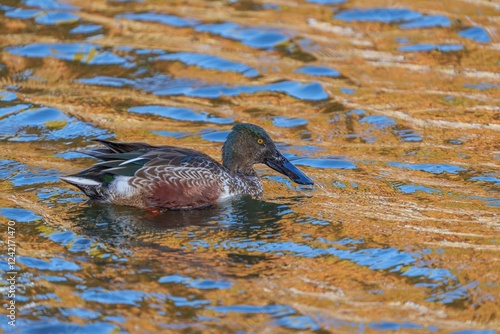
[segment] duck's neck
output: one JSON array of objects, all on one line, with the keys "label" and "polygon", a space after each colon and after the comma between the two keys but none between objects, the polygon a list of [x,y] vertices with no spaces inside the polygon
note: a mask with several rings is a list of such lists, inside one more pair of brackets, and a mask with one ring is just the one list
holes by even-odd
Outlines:
[{"label": "duck's neck", "polygon": [[231,173],[235,174],[239,174],[249,176],[255,176],[256,174],[255,170],[254,170],[252,165],[243,163],[237,159],[224,159],[223,157],[223,166],[227,168]]},{"label": "duck's neck", "polygon": [[223,147],[222,152],[222,165],[228,169],[231,173],[251,176],[255,176],[256,173],[253,167],[253,163],[249,162],[249,158],[248,154],[245,155],[245,150],[238,150],[235,146],[230,145],[227,140]]}]

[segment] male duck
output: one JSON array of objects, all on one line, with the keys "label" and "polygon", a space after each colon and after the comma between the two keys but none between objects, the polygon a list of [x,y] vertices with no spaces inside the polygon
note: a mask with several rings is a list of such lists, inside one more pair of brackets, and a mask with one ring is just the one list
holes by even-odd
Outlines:
[{"label": "male duck", "polygon": [[91,199],[101,202],[155,209],[189,209],[205,207],[231,196],[245,194],[260,196],[263,191],[262,181],[253,168],[254,164],[263,163],[288,177],[293,181],[300,184],[312,185],[314,182],[293,165],[279,152],[270,136],[261,127],[251,124],[239,124],[234,126],[222,148],[222,165],[204,153],[189,149],[170,146],[153,146],[143,143],[122,143],[96,140],[107,147],[83,153],[103,160],[93,166],[76,174],[60,178],[79,188]]}]

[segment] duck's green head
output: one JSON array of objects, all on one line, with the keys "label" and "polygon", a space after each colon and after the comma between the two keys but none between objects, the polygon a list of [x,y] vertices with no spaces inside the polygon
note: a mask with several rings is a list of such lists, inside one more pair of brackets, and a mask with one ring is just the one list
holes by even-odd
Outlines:
[{"label": "duck's green head", "polygon": [[226,141],[223,146],[222,158],[224,166],[234,172],[249,175],[255,175],[253,165],[259,163],[263,163],[275,170],[285,175],[295,182],[301,184],[313,185],[313,181],[309,178],[283,156],[278,150],[274,142],[263,128],[256,125],[246,123],[242,123],[234,126]]}]

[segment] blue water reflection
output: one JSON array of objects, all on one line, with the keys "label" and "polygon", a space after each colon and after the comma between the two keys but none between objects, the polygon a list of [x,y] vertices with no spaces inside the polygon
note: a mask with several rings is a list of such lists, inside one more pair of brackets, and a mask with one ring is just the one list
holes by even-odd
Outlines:
[{"label": "blue water reflection", "polygon": [[31,334],[61,333],[115,333],[113,332],[120,333],[124,331],[115,325],[110,323],[100,322],[88,323],[84,325],[80,325],[73,323],[65,322],[61,322],[57,320],[48,320],[44,319],[39,321],[28,321],[20,320],[18,324],[19,328],[23,328],[22,333]]},{"label": "blue water reflection", "polygon": [[37,16],[38,15],[39,15],[44,12],[43,11],[35,9],[16,8],[14,9],[6,12],[5,15],[6,17],[20,19],[30,19]]},{"label": "blue water reflection", "polygon": [[409,184],[393,184],[398,190],[399,191],[406,194],[412,194],[418,192],[416,191],[421,191],[430,194],[435,194],[435,193],[439,194],[443,193],[439,190],[419,185]]},{"label": "blue water reflection", "polygon": [[231,287],[231,283],[226,280],[222,280],[218,281],[209,279],[199,278],[193,278],[180,275],[176,274],[161,277],[158,281],[159,283],[168,284],[181,284],[187,287],[205,290],[210,289],[228,289]]},{"label": "blue water reflection", "polygon": [[120,18],[141,21],[157,22],[175,27],[194,27],[197,32],[207,32],[227,38],[239,41],[251,47],[266,49],[272,48],[279,44],[289,41],[289,37],[276,29],[263,27],[247,27],[231,22],[200,24],[196,19],[186,19],[177,16],[151,12],[145,13],[132,13],[120,14],[115,17]]},{"label": "blue water reflection", "polygon": [[35,22],[40,24],[49,25],[53,25],[65,23],[71,23],[76,22],[80,20],[80,18],[78,15],[68,12],[61,12],[57,11],[55,12],[48,12],[42,15],[36,16],[35,18]]},{"label": "blue water reflection", "polygon": [[223,22],[225,23],[202,24],[195,27],[195,30],[199,32],[207,32],[227,38],[239,41],[251,47],[265,49],[272,48],[281,43],[287,42],[290,39],[284,34],[275,29],[262,27],[247,27],[237,24],[229,22]]},{"label": "blue water reflection", "polygon": [[471,27],[466,29],[459,32],[459,34],[461,37],[474,40],[480,43],[489,43],[491,42],[491,38],[485,29],[481,27]]},{"label": "blue water reflection", "polygon": [[408,9],[402,8],[368,8],[366,9],[350,9],[342,11],[339,13],[334,15],[334,19],[345,21],[364,21],[379,22],[388,23],[405,21],[409,21],[421,18],[422,14],[418,12]]},{"label": "blue water reflection", "polygon": [[[367,196],[363,183],[352,179],[365,174],[365,166],[384,163],[369,161],[351,161],[346,157],[328,156],[328,140],[352,140],[357,147],[372,150],[377,146],[364,144],[379,135],[406,142],[406,158],[417,163],[389,162],[392,172],[400,168],[428,173],[429,180],[450,177],[483,191],[483,196],[461,196],[461,201],[482,201],[487,206],[500,206],[496,196],[500,180],[493,168],[483,172],[443,163],[422,163],[419,144],[423,135],[386,115],[369,115],[361,108],[346,112],[345,107],[330,100],[331,92],[346,100],[361,98],[368,88],[359,89],[334,68],[304,63],[333,65],[342,56],[316,43],[342,32],[357,37],[359,25],[340,27],[341,21],[368,21],[394,25],[382,27],[407,36],[396,38],[402,52],[429,51],[424,57],[440,56],[433,51],[445,52],[465,50],[462,44],[438,44],[445,39],[432,44],[406,45],[421,38],[418,32],[405,29],[450,28],[451,20],[443,15],[428,15],[406,8],[347,9],[346,0],[310,0],[306,2],[330,7],[307,5],[305,1],[275,4],[230,0],[226,9],[240,22],[253,22],[249,26],[226,21],[206,21],[157,12],[129,12],[149,10],[135,0],[108,0],[109,11],[82,13],[79,7],[53,0],[8,0],[12,6],[0,5],[8,19],[4,25],[18,29],[21,43],[37,40],[32,28],[59,42],[4,46],[5,64],[0,64],[5,90],[0,90],[0,141],[37,142],[50,161],[44,168],[25,165],[25,151],[16,159],[14,151],[28,146],[24,143],[9,143],[9,160],[0,160],[0,172],[6,203],[0,210],[0,218],[17,221],[21,241],[46,244],[50,254],[28,252],[19,257],[20,282],[32,291],[20,296],[19,324],[23,333],[89,332],[93,333],[126,332],[134,318],[119,316],[139,309],[167,331],[226,331],[227,321],[237,323],[233,318],[262,317],[262,324],[273,331],[416,331],[444,331],[448,329],[410,322],[406,320],[346,321],[313,310],[301,315],[302,308],[275,298],[255,302],[249,284],[288,269],[287,263],[314,265],[314,259],[327,259],[365,273],[371,271],[422,291],[428,303],[475,304],[484,282],[469,281],[461,268],[442,267],[445,257],[432,257],[429,249],[412,250],[422,245],[383,244],[386,237],[355,239],[346,224],[358,224],[339,217],[337,209],[345,200],[325,202],[325,210],[300,215],[298,207],[311,202],[306,196],[340,195],[358,206],[354,196]],[[87,202],[81,192],[57,182],[66,164],[72,169],[95,162],[69,150],[87,145],[92,138],[108,138],[112,133],[79,119],[78,108],[69,115],[62,107],[75,101],[87,109],[96,104],[111,111],[97,122],[109,122],[119,110],[124,117],[167,123],[169,131],[143,131],[167,137],[155,139],[183,147],[182,138],[191,146],[200,143],[215,147],[226,140],[230,123],[255,118],[293,136],[294,146],[278,145],[293,163],[323,176],[318,178],[318,188],[298,186],[268,168],[259,166],[265,187],[283,188],[283,193],[266,192],[265,201],[241,196],[207,209],[188,212],[155,212]],[[258,25],[246,8],[280,10],[287,16],[290,8],[304,4],[313,16],[339,21],[319,22],[312,29],[323,30],[314,36],[296,38],[290,27],[281,29]],[[154,39],[120,46],[120,33],[171,31],[165,24],[203,44],[189,45],[186,49],[225,56],[227,44],[256,49],[238,58],[182,51],[182,45],[163,51]],[[69,85],[99,85],[119,95],[108,100],[88,93],[106,89],[79,86],[56,109],[31,103],[55,99],[51,73],[45,67],[53,63],[61,65],[70,74],[53,77]],[[439,189],[413,183],[383,181],[389,172],[381,172],[372,181],[390,185],[402,199],[422,202],[449,198]],[[188,71],[196,77],[174,77],[182,65],[166,66],[159,61],[173,61],[222,73],[232,81],[216,83],[206,77],[207,71]],[[266,95],[281,106],[291,102],[293,112],[300,103],[287,97],[306,101],[307,114],[277,113],[271,104],[252,109]],[[447,31],[480,43],[492,42],[487,30],[481,27],[460,28]],[[457,86],[471,94],[493,96],[498,85],[477,80]],[[363,47],[358,55],[371,55],[374,45],[356,44],[353,36],[352,48]],[[320,59],[291,57],[295,49],[309,51]],[[213,99],[198,101],[211,112],[185,106],[194,98]],[[457,104],[461,93],[451,92],[440,103]],[[366,294],[386,294],[391,288],[380,286],[367,288]],[[469,144],[470,139],[464,135],[444,142],[458,145]],[[406,53],[400,66],[420,59]],[[124,21],[104,20],[109,17],[142,22],[120,26]],[[311,293],[305,307],[322,300]],[[112,33],[98,42],[92,33]],[[26,59],[18,57],[51,58],[66,62]],[[254,94],[246,112],[245,94]],[[330,129],[315,133],[320,121]],[[277,66],[286,50],[286,67]],[[240,43],[216,43],[223,37]],[[490,333],[494,332],[467,330],[455,333]],[[159,105],[147,105],[146,99],[156,99]],[[343,308],[343,299],[329,306]],[[2,321],[0,329],[7,332],[11,329]],[[253,59],[253,67],[245,64],[243,59]],[[0,270],[9,270],[2,258]],[[374,61],[382,67],[393,62]],[[335,275],[335,267],[329,268],[327,275]],[[83,22],[86,17],[101,24]],[[466,149],[461,147],[447,145],[448,149]],[[271,11],[257,13],[269,17]],[[16,204],[18,194],[24,199]],[[34,20],[18,22],[13,19]]]},{"label": "blue water reflection", "polygon": [[[11,102],[16,100],[17,99],[17,95],[16,93],[2,90],[0,90],[0,101],[3,102]],[[5,115],[4,108],[0,108],[0,117]]]},{"label": "blue water reflection", "polygon": [[301,158],[293,160],[293,164],[300,166],[307,166],[315,168],[330,169],[330,168],[337,169],[355,169],[358,167],[354,163],[344,160],[340,157],[326,157],[324,158]]},{"label": "blue water reflection", "polygon": [[441,15],[429,15],[427,16],[423,16],[414,20],[399,25],[400,28],[405,29],[431,28],[436,27],[451,27],[451,22],[449,18],[445,16]]},{"label": "blue water reflection", "polygon": [[81,293],[79,294],[81,298],[88,302],[97,302],[103,304],[122,304],[135,306],[139,306],[143,299],[147,297],[147,295],[145,292],[133,290],[107,290],[100,287],[95,288],[90,288],[86,289]]},{"label": "blue water reflection", "polygon": [[198,113],[186,108],[171,107],[167,106],[151,105],[146,106],[141,106],[129,108],[129,111],[133,113],[155,115],[176,120],[195,122],[205,122],[219,124],[230,124],[234,122],[234,120],[227,118],[220,118],[205,112]]},{"label": "blue water reflection", "polygon": [[77,10],[80,8],[79,7],[66,3],[57,1],[55,0],[22,0],[22,1],[26,6],[38,8],[46,10],[63,10],[72,11]]},{"label": "blue water reflection", "polygon": [[443,52],[449,52],[460,51],[464,49],[464,46],[460,44],[416,44],[414,45],[410,45],[399,47],[398,50],[404,52],[427,52],[435,50]]},{"label": "blue water reflection", "polygon": [[21,141],[54,140],[65,139],[74,139],[80,137],[99,137],[104,138],[110,136],[106,130],[99,129],[87,123],[80,121],[73,117],[68,116],[59,110],[54,108],[44,107],[34,108],[29,105],[23,104],[5,108],[0,108],[0,115],[7,115],[0,119],[0,140]]},{"label": "blue water reflection", "polygon": [[473,84],[467,83],[463,85],[463,87],[480,90],[485,91],[492,89],[496,89],[500,88],[500,85],[488,83],[486,82],[482,82],[478,84]]},{"label": "blue water reflection", "polygon": [[40,216],[29,210],[21,208],[14,208],[2,207],[4,208],[0,208],[0,216],[2,216],[9,219],[9,220],[13,220],[17,222],[29,222],[41,219],[41,216]]},{"label": "blue water reflection", "polygon": [[480,181],[484,182],[491,183],[496,186],[500,186],[500,178],[493,176],[476,176],[469,179],[472,181]]},{"label": "blue water reflection", "polygon": [[23,46],[6,47],[6,49],[9,53],[20,56],[41,58],[48,57],[71,61],[78,61],[85,64],[94,65],[110,65],[114,64],[121,65],[130,65],[126,59],[111,52],[102,50],[104,49],[100,46],[95,44],[79,43],[55,43],[51,44],[47,43],[36,43]]},{"label": "blue water reflection", "polygon": [[276,324],[283,327],[295,330],[310,330],[314,331],[320,329],[320,327],[311,317],[298,315],[289,315],[291,316],[286,316],[279,319],[275,321]]},{"label": "blue water reflection", "polygon": [[222,143],[226,141],[228,134],[229,136],[230,131],[207,131],[203,133],[202,133],[201,137],[205,140],[213,142]]},{"label": "blue water reflection", "polygon": [[[192,241],[191,244],[195,249],[201,249],[209,247],[222,248],[228,250],[263,253],[311,258],[328,255],[338,257],[339,259],[351,261],[361,266],[365,266],[373,270],[386,270],[392,273],[397,273],[404,277],[409,277],[418,278],[426,282],[428,281],[433,282],[435,287],[445,286],[453,289],[457,289],[458,280],[449,270],[442,268],[425,267],[425,262],[421,261],[422,255],[418,253],[412,253],[396,249],[391,247],[383,248],[362,248],[363,241],[356,241],[347,243],[345,241],[334,242],[320,238],[316,240],[323,243],[321,248],[312,246],[308,244],[288,241],[268,241],[239,238],[231,241],[227,240],[220,244],[215,241],[209,244],[199,241]],[[446,298],[453,299],[451,293],[445,293]],[[345,245],[352,245],[351,249],[343,249]],[[343,248],[338,248],[341,244]],[[464,295],[458,298],[464,298]]]},{"label": "blue water reflection", "polygon": [[82,24],[70,30],[70,33],[73,34],[89,34],[102,31],[102,27],[101,25],[93,24]]},{"label": "blue water reflection", "polygon": [[116,18],[140,21],[153,22],[160,23],[176,27],[190,27],[198,23],[196,20],[183,18],[174,15],[164,14],[152,12],[146,12],[144,13],[128,13],[117,15]]},{"label": "blue water reflection", "polygon": [[172,96],[179,95],[183,95],[191,97],[208,98],[219,98],[223,96],[237,96],[243,94],[252,94],[262,92],[273,92],[284,93],[298,99],[309,101],[314,101],[327,100],[329,96],[319,83],[314,82],[308,84],[292,81],[284,81],[263,85],[253,85],[229,86],[222,84],[206,84],[196,80],[188,79],[177,79],[164,75],[158,75],[154,77],[139,78],[135,80],[123,78],[99,76],[93,78],[77,79],[81,83],[95,85],[101,85],[119,87],[131,86],[158,95]]},{"label": "blue water reflection", "polygon": [[419,142],[423,140],[421,134],[412,129],[399,128],[391,130],[403,141],[406,142]]},{"label": "blue water reflection", "polygon": [[342,4],[346,2],[346,0],[307,0],[308,2],[316,4],[327,5]]},{"label": "blue water reflection", "polygon": [[174,53],[162,55],[157,58],[157,60],[177,60],[182,62],[188,65],[195,65],[207,69],[211,69],[221,71],[228,71],[237,72],[242,74],[248,77],[255,77],[260,74],[253,68],[247,65],[231,61],[215,56],[203,54],[196,53],[182,52]]},{"label": "blue water reflection", "polygon": [[446,164],[413,164],[407,163],[391,162],[387,165],[418,171],[422,171],[434,174],[441,174],[445,173],[454,174],[458,174],[458,173],[466,170],[465,168],[458,166]]},{"label": "blue water reflection", "polygon": [[300,73],[307,74],[313,76],[337,77],[338,77],[342,76],[340,72],[334,69],[326,67],[309,65],[300,68],[294,71],[296,73]]},{"label": "blue water reflection", "polygon": [[16,187],[53,182],[59,182],[58,176],[61,174],[56,170],[51,170],[38,167],[31,167],[13,160],[0,160],[0,178],[7,179]]},{"label": "blue water reflection", "polygon": [[41,259],[25,256],[20,256],[17,258],[17,262],[27,267],[40,270],[57,271],[77,271],[81,270],[81,266],[73,262],[55,257],[50,258],[46,261]]},{"label": "blue water reflection", "polygon": [[273,125],[284,128],[291,128],[304,126],[308,124],[308,121],[304,119],[300,118],[294,118],[281,116],[277,116],[273,118]]},{"label": "blue water reflection", "polygon": [[384,115],[371,115],[373,116],[368,116],[364,117],[359,121],[362,123],[367,123],[371,124],[377,128],[378,129],[382,129],[396,125],[396,122],[391,118]]}]

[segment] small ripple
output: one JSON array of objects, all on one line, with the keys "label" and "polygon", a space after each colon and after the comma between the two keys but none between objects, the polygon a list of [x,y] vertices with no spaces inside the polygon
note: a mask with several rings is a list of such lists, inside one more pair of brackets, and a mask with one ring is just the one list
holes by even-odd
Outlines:
[{"label": "small ripple", "polygon": [[274,47],[279,44],[289,41],[289,38],[284,34],[275,29],[259,27],[260,28],[252,27],[247,27],[237,24],[229,22],[223,22],[225,23],[206,24],[202,24],[195,27],[195,30],[199,32],[207,32],[227,38],[239,41],[246,45],[254,48],[269,49]]},{"label": "small ripple", "polygon": [[350,95],[355,94],[356,91],[354,89],[348,88],[342,87],[344,88],[340,88],[340,91],[341,93]]},{"label": "small ripple", "polygon": [[46,281],[55,283],[60,282],[66,282],[68,278],[57,276],[41,275],[43,276],[38,276],[38,277],[34,279],[39,280],[46,280]]},{"label": "small ripple", "polygon": [[[1,90],[0,91],[0,101],[3,102],[11,102],[17,100],[17,94],[12,92]],[[5,108],[0,108],[0,117],[4,116],[4,115],[2,111]]]},{"label": "small ripple", "polygon": [[354,163],[344,160],[339,157],[337,158],[301,158],[291,161],[296,165],[309,166],[309,167],[325,169],[355,169],[358,167]]},{"label": "small ripple", "polygon": [[410,45],[399,47],[398,50],[404,52],[427,52],[435,50],[443,52],[449,52],[460,51],[464,49],[464,46],[460,44],[416,44],[414,45]]},{"label": "small ripple", "polygon": [[68,61],[78,61],[85,64],[94,65],[124,65],[131,66],[126,59],[107,51],[103,51],[101,46],[93,44],[81,43],[34,43],[21,46],[6,47],[6,49],[9,53],[20,56],[40,58],[49,57],[55,58]]},{"label": "small ripple", "polygon": [[150,132],[155,134],[167,137],[170,137],[178,139],[184,138],[190,136],[188,135],[192,135],[188,132],[180,132],[162,131],[156,131],[150,130]]},{"label": "small ripple", "polygon": [[57,271],[77,271],[81,270],[81,266],[73,262],[72,262],[58,258],[52,258],[48,261],[36,258],[24,256],[19,256],[17,260],[19,263],[25,265],[26,267],[40,270]]},{"label": "small ripple", "polygon": [[471,27],[466,29],[459,32],[459,34],[461,37],[474,40],[480,43],[489,43],[492,41],[491,38],[487,32],[484,28],[475,26],[476,27]]},{"label": "small ripple", "polygon": [[0,216],[2,216],[8,218],[9,220],[13,220],[17,222],[29,222],[41,219],[42,217],[29,210],[20,208],[13,208],[3,207],[5,208],[0,208]]},{"label": "small ripple", "polygon": [[80,8],[76,6],[70,4],[64,3],[54,0],[24,0],[22,1],[26,6],[38,8],[46,10],[65,10],[72,11],[79,10]]},{"label": "small ripple", "polygon": [[89,250],[92,244],[92,240],[88,238],[81,236],[75,235],[75,233],[71,231],[58,231],[48,234],[49,240],[50,240],[67,247],[70,252],[77,252]]},{"label": "small ripple", "polygon": [[38,167],[30,167],[24,164],[11,160],[0,160],[0,176],[9,175],[9,180],[15,187],[38,184],[52,182],[59,182],[59,178],[60,172],[56,170],[43,169]]},{"label": "small ripple", "polygon": [[82,325],[71,323],[60,322],[56,320],[49,323],[46,319],[38,321],[29,321],[25,326],[21,321],[18,325],[23,328],[22,333],[31,334],[56,333],[96,333],[94,334],[103,333],[123,333],[122,329],[113,324],[104,322],[99,322],[89,323]]},{"label": "small ripple", "polygon": [[226,141],[228,134],[229,136],[230,131],[209,131],[211,132],[206,132],[201,135],[202,139],[213,142],[221,143]]},{"label": "small ripple", "polygon": [[285,128],[291,128],[304,126],[308,124],[308,121],[304,119],[300,118],[294,118],[281,116],[277,116],[275,117],[274,117],[272,122],[274,126]]},{"label": "small ripple", "polygon": [[69,317],[74,316],[78,317],[82,319],[95,319],[100,317],[101,313],[96,312],[88,309],[80,308],[59,308],[59,310],[63,316]]},{"label": "small ripple", "polygon": [[500,85],[493,84],[484,82],[479,83],[481,84],[471,84],[467,83],[463,85],[463,87],[481,90],[484,91],[486,91],[492,89],[496,89],[500,88]]},{"label": "small ripple", "polygon": [[374,115],[370,116],[367,116],[363,117],[360,121],[360,123],[366,123],[370,124],[374,126],[378,129],[382,129],[394,126],[397,124],[393,119],[384,115]]},{"label": "small ripple", "polygon": [[497,186],[500,186],[500,178],[499,178],[492,176],[477,176],[469,178],[472,181],[480,181],[485,182],[492,183]]},{"label": "small ripple", "polygon": [[300,315],[289,315],[291,316],[286,316],[279,319],[275,321],[277,325],[295,330],[310,330],[314,331],[320,329],[320,327],[311,317]]},{"label": "small ripple", "polygon": [[129,108],[129,112],[140,114],[145,114],[156,115],[162,117],[169,118],[174,120],[196,122],[203,122],[219,124],[230,124],[234,122],[234,120],[227,118],[221,118],[210,114],[205,112],[198,113],[186,108],[172,107],[167,106],[151,105],[146,106],[141,106]]},{"label": "small ripple", "polygon": [[399,27],[403,29],[429,28],[438,27],[451,27],[451,22],[449,18],[445,16],[441,15],[429,15],[427,16],[423,16],[421,17],[406,23],[400,24]]},{"label": "small ripple", "polygon": [[433,194],[438,193],[436,194],[441,194],[443,193],[439,190],[433,188],[429,188],[424,186],[411,184],[397,184],[393,183],[393,187],[394,185],[398,190],[399,191],[406,194],[412,194],[418,191],[421,191],[429,194]]},{"label": "small ripple", "polygon": [[417,164],[393,162],[389,162],[388,165],[411,170],[418,171],[422,171],[434,174],[450,173],[451,174],[457,174],[459,172],[467,170],[459,166],[452,165],[446,164]]},{"label": "small ripple", "polygon": [[498,333],[494,330],[485,330],[471,329],[467,329],[465,330],[461,330],[450,332],[450,334],[496,334]]},{"label": "small ripple", "polygon": [[103,304],[112,304],[114,305],[123,304],[135,306],[139,306],[140,304],[146,296],[146,293],[141,291],[131,290],[107,290],[100,287],[95,288],[88,288],[83,292],[79,294],[81,298],[88,302],[97,302]]},{"label": "small ripple", "polygon": [[168,283],[179,284],[185,285],[186,287],[199,289],[203,290],[212,289],[228,289],[232,286],[230,282],[226,280],[217,281],[215,280],[199,278],[193,278],[175,274],[161,277],[158,281],[159,283],[168,284]]},{"label": "small ripple", "polygon": [[399,137],[401,141],[408,142],[420,142],[423,140],[420,133],[418,133],[412,129],[394,129],[393,132]]},{"label": "small ripple", "polygon": [[102,30],[102,26],[97,24],[82,24],[70,30],[70,33],[73,34],[89,34],[101,31]]},{"label": "small ripple", "polygon": [[169,296],[168,299],[173,302],[175,306],[180,307],[188,307],[199,308],[203,306],[211,304],[211,300],[195,299],[188,299],[184,297],[174,296]]},{"label": "small ripple", "polygon": [[298,69],[293,72],[297,73],[301,73],[306,74],[313,76],[337,77],[341,77],[341,73],[337,70],[326,67],[308,65],[310,66],[305,66]]},{"label": "small ripple", "polygon": [[357,21],[378,22],[389,23],[405,21],[409,21],[421,18],[423,15],[420,13],[409,9],[399,8],[370,8],[366,9],[351,9],[342,11],[339,13],[334,15],[334,19],[339,20],[350,22]]},{"label": "small ripple", "polygon": [[403,323],[398,323],[385,321],[381,321],[379,322],[373,322],[368,324],[368,327],[380,331],[389,331],[406,330],[411,329],[420,330],[424,329],[424,327],[420,325],[412,323],[407,322]]},{"label": "small ripple", "polygon": [[32,9],[16,8],[14,9],[6,12],[5,15],[7,17],[17,19],[30,19],[35,17],[43,13],[43,11],[36,9]]},{"label": "small ripple", "polygon": [[217,312],[224,313],[237,313],[254,314],[258,313],[265,314],[269,314],[272,316],[284,316],[290,314],[296,314],[295,310],[289,306],[285,305],[268,305],[264,306],[248,305],[233,305],[229,306],[208,306],[207,308]]},{"label": "small ripple", "polygon": [[247,65],[231,61],[215,56],[196,53],[184,52],[175,53],[162,55],[155,59],[160,60],[177,60],[187,65],[194,65],[206,69],[222,71],[228,71],[240,73],[248,77],[254,77],[259,76],[258,71],[251,67]]},{"label": "small ripple", "polygon": [[197,20],[189,19],[182,18],[174,15],[163,14],[154,12],[146,12],[144,13],[128,13],[117,15],[116,18],[121,19],[125,19],[138,21],[153,22],[164,24],[175,27],[190,27],[195,25],[199,22]]},{"label": "small ripple", "polygon": [[61,24],[72,23],[76,22],[80,20],[79,16],[73,13],[61,11],[51,11],[44,14],[35,17],[35,22],[40,24],[47,25],[54,25]]},{"label": "small ripple", "polygon": [[118,87],[131,86],[144,91],[163,96],[170,96],[183,95],[191,97],[204,98],[219,98],[223,96],[235,96],[243,94],[252,94],[262,92],[271,92],[284,93],[295,98],[308,101],[316,101],[325,100],[330,97],[319,83],[315,82],[304,84],[293,81],[283,81],[260,86],[261,85],[247,86],[228,86],[221,84],[203,84],[199,81],[190,79],[175,79],[165,75],[158,75],[154,77],[141,78],[134,80],[122,78],[103,76],[99,76],[92,78],[77,79],[78,82],[86,84]]},{"label": "small ripple", "polygon": [[346,0],[306,0],[310,3],[324,5],[329,5],[342,4],[346,2]]},{"label": "small ripple", "polygon": [[500,199],[496,198],[489,198],[478,196],[467,196],[467,198],[475,199],[480,201],[484,202],[486,206],[495,207],[500,207]]},{"label": "small ripple", "polygon": [[107,130],[99,129],[87,123],[82,122],[72,117],[66,115],[58,109],[48,107],[32,108],[27,109],[29,106],[23,104],[16,107],[9,107],[12,109],[6,109],[0,110],[0,112],[9,112],[8,116],[0,119],[0,139],[12,141],[26,141],[49,140],[72,139],[80,137],[108,137]]}]

